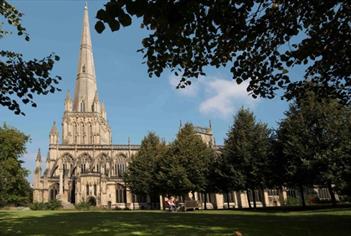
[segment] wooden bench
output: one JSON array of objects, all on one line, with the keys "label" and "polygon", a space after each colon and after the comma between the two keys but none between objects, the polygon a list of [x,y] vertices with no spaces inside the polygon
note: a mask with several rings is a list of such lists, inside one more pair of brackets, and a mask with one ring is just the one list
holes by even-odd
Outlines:
[{"label": "wooden bench", "polygon": [[195,200],[186,200],[184,203],[184,211],[191,210],[199,210],[200,206],[199,208],[199,202]]}]

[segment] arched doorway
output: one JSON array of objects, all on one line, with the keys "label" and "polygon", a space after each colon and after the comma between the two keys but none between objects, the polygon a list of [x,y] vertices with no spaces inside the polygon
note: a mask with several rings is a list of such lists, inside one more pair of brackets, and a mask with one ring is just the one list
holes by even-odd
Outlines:
[{"label": "arched doorway", "polygon": [[88,196],[87,203],[92,206],[96,206],[96,198],[92,196],[90,196],[89,198]]},{"label": "arched doorway", "polygon": [[70,196],[69,201],[73,204],[75,204],[75,200],[76,188],[76,178],[74,175],[71,180],[70,192]]},{"label": "arched doorway", "polygon": [[56,197],[59,191],[59,184],[57,183],[52,184],[49,188],[49,201],[56,200]]}]

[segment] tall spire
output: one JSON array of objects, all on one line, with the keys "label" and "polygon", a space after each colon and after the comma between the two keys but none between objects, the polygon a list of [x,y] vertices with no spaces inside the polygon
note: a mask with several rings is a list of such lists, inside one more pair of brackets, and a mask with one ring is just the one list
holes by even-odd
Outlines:
[{"label": "tall spire", "polygon": [[92,47],[89,24],[88,8],[86,3],[84,9],[83,23],[83,27],[81,41],[79,61],[77,71],[77,77],[75,85],[75,89],[73,107],[73,112],[92,112],[92,107],[93,101],[97,90],[96,81],[95,68],[94,64]]}]

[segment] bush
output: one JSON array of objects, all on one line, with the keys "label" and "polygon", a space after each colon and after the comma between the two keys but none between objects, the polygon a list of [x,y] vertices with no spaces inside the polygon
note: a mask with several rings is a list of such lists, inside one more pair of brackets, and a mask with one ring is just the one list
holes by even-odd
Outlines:
[{"label": "bush", "polygon": [[61,201],[57,200],[51,200],[53,201],[48,201],[50,202],[46,203],[47,205],[47,209],[50,210],[55,210],[61,208],[62,208],[62,206]]},{"label": "bush", "polygon": [[52,200],[50,201],[45,203],[41,202],[34,202],[34,203],[30,205],[30,209],[33,210],[56,210],[63,207],[60,201],[56,200]]},{"label": "bush", "polygon": [[46,207],[45,203],[39,202],[35,202],[31,204],[30,207],[31,210],[45,210],[46,208]]},{"label": "bush", "polygon": [[295,197],[288,197],[286,201],[286,206],[299,206],[301,204],[299,199]]},{"label": "bush", "polygon": [[88,210],[92,207],[91,204],[87,203],[89,202],[82,201],[84,202],[81,202],[77,204],[75,204],[75,208],[78,210]]}]

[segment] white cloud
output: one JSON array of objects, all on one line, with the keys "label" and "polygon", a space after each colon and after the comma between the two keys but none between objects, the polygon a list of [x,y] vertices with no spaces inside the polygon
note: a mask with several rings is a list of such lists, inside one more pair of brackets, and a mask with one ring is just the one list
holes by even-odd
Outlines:
[{"label": "white cloud", "polygon": [[204,114],[211,114],[223,118],[227,118],[231,116],[242,106],[253,108],[257,100],[251,97],[246,90],[248,83],[244,81],[242,84],[238,85],[232,80],[221,79],[217,78],[212,78],[205,85],[205,89],[206,95],[204,101],[200,103],[199,111]]},{"label": "white cloud", "polygon": [[[192,85],[182,89],[175,90],[181,95],[192,97],[199,96],[202,100],[199,105],[198,109],[202,114],[221,118],[226,119],[232,116],[241,106],[248,107],[253,109],[255,105],[259,99],[254,99],[248,94],[247,90],[248,82],[244,82],[238,85],[231,79],[226,79],[222,77],[218,76],[207,76],[193,81]],[[169,77],[171,87],[175,88],[179,84],[180,77],[173,75]]]}]

